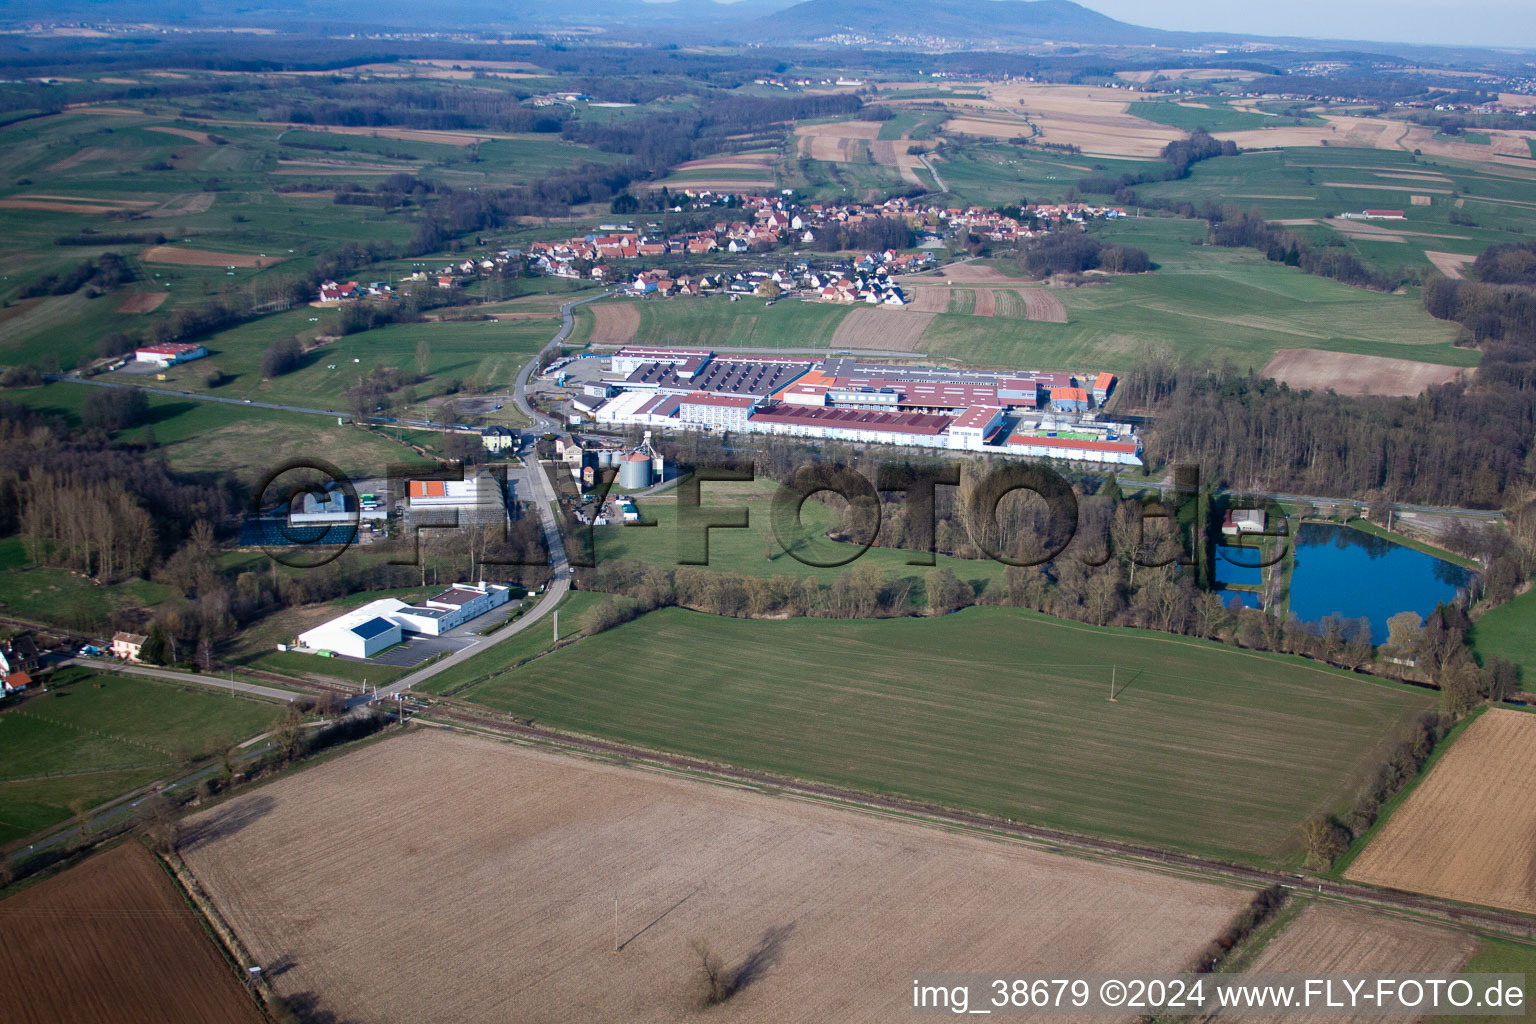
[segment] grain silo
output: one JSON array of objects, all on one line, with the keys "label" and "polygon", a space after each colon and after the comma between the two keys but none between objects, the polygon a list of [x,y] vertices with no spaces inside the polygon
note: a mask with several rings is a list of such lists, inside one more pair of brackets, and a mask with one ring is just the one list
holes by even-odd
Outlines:
[{"label": "grain silo", "polygon": [[651,483],[651,456],[643,451],[634,451],[625,456],[620,466],[619,477],[619,484],[622,488],[633,490],[648,487]]}]

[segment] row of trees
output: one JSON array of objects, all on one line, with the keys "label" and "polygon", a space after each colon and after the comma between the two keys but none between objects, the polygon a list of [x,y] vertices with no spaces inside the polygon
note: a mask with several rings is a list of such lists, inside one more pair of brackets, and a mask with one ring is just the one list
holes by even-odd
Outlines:
[{"label": "row of trees", "polygon": [[1366,267],[1340,245],[1314,248],[1293,233],[1271,224],[1255,211],[1242,211],[1231,205],[1209,204],[1204,213],[1211,227],[1210,240],[1218,246],[1256,248],[1272,261],[1300,268],[1304,271],[1355,286],[1381,291],[1392,291],[1403,282]]},{"label": "row of trees", "polygon": [[1069,230],[1051,232],[1028,243],[1018,256],[1018,263],[1025,274],[1034,278],[1044,278],[1053,274],[1072,274],[1097,269],[1115,273],[1144,273],[1154,268],[1145,250],[1136,247],[1104,243],[1088,235]]}]

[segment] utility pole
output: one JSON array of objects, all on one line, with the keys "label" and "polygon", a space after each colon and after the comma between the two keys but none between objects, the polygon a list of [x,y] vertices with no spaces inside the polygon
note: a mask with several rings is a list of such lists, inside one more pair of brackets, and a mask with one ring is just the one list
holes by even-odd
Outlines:
[{"label": "utility pole", "polygon": [[614,948],[615,952],[620,951],[619,926],[619,898],[617,893],[614,897]]},{"label": "utility pole", "polygon": [[1109,701],[1114,702],[1118,701],[1115,695],[1117,668],[1117,665],[1112,665],[1112,677]]},{"label": "utility pole", "polygon": [[559,635],[558,624],[558,608],[553,613],[553,643],[558,644]]}]

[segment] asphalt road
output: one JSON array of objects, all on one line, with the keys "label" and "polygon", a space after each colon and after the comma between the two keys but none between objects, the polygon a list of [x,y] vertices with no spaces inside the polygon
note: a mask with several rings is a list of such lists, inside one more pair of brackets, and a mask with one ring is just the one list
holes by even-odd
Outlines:
[{"label": "asphalt road", "polygon": [[140,665],[129,664],[110,657],[96,658],[72,658],[62,662],[60,666],[77,665],[96,671],[102,671],[158,678],[228,692],[235,692],[285,702],[291,702],[305,694],[214,676],[191,673]]}]

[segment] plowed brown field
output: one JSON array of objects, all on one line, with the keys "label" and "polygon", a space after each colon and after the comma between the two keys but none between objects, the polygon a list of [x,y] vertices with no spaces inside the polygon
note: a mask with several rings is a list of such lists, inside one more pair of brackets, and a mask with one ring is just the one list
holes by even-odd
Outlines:
[{"label": "plowed brown field", "polygon": [[1432,385],[1445,383],[1468,371],[1462,368],[1418,361],[1307,349],[1280,349],[1262,371],[1261,375],[1279,380],[1294,389],[1333,390],[1342,395],[1363,395],[1416,396]]},{"label": "plowed brown field", "polygon": [[859,308],[851,311],[840,321],[828,344],[834,350],[844,348],[875,349],[906,352],[915,351],[923,333],[932,321],[935,314],[922,312],[909,308]]},{"label": "plowed brown field", "polygon": [[167,245],[152,246],[139,255],[146,262],[178,265],[224,267],[265,267],[281,262],[282,258],[181,248]]},{"label": "plowed brown field", "polygon": [[[1249,970],[1258,973],[1434,975],[1456,973],[1474,953],[1478,942],[1468,934],[1378,914],[1329,905],[1315,904],[1307,906],[1265,949]],[[1243,1024],[1294,1024],[1299,1020],[1381,1022],[1381,1016],[1273,1017],[1242,1015]],[[1234,1019],[1222,1013],[1222,1020]]]},{"label": "plowed brown field", "polygon": [[592,306],[595,323],[589,341],[595,343],[625,343],[632,340],[640,324],[638,308],[632,303],[610,303]]},{"label": "plowed brown field", "polygon": [[1454,743],[1345,873],[1349,879],[1474,903],[1536,913],[1536,714],[1495,708],[1482,714]]},{"label": "plowed brown field", "polygon": [[119,313],[148,313],[154,311],[164,302],[168,295],[165,291],[155,293],[140,293],[129,295],[118,308]]},{"label": "plowed brown field", "polygon": [[[976,970],[1001,961],[1009,970],[1164,971],[1184,966],[1250,897],[1247,892],[802,801],[430,729],[381,742],[236,798],[193,819],[188,863],[256,958],[292,963],[274,982],[281,993],[321,992],[323,1010],[342,1019],[374,1022],[585,1021],[841,1022],[888,1021],[909,1017],[912,970]],[[705,940],[731,972],[748,967],[751,981],[727,1003],[704,1011],[695,1003],[692,939]]]},{"label": "plowed brown field", "polygon": [[226,961],[212,945],[200,921],[158,863],[141,845],[130,841],[0,903],[0,1018],[11,1021],[81,1024],[260,1024],[264,1019]]}]

